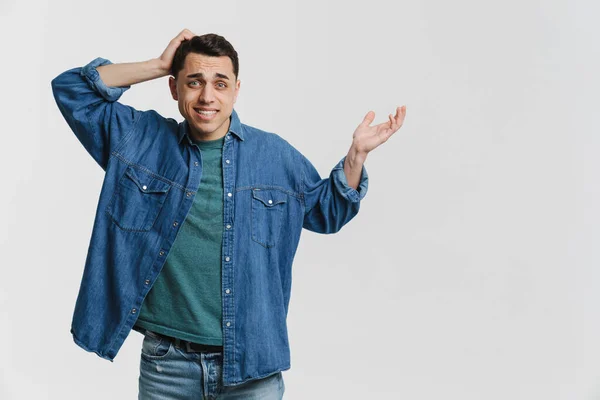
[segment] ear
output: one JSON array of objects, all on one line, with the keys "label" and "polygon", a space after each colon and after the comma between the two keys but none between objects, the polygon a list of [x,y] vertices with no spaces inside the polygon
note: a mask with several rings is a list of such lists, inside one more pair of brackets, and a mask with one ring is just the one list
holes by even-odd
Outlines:
[{"label": "ear", "polygon": [[169,86],[173,99],[177,101],[178,100],[177,89],[177,84],[175,78],[172,76],[170,76],[169,79]]},{"label": "ear", "polygon": [[239,92],[241,81],[238,79],[236,83],[236,85],[234,97],[234,103],[236,102]]}]

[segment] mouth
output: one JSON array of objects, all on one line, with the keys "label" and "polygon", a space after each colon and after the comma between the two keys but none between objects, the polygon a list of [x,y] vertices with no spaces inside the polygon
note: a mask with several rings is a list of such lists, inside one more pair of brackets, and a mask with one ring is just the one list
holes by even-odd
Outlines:
[{"label": "mouth", "polygon": [[200,119],[208,121],[208,120],[212,120],[216,115],[218,112],[218,110],[206,110],[195,108],[194,109],[195,113],[200,117]]}]

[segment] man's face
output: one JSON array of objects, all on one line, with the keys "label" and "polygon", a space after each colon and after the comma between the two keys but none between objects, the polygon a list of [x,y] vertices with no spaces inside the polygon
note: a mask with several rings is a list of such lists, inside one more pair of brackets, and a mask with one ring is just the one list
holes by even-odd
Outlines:
[{"label": "man's face", "polygon": [[199,140],[213,140],[224,136],[229,131],[230,116],[239,91],[240,81],[235,78],[231,59],[226,56],[214,57],[190,52],[186,57],[183,69],[179,71],[177,78],[169,77],[169,84],[173,99],[178,101],[178,108],[183,117],[188,121],[193,138]]}]

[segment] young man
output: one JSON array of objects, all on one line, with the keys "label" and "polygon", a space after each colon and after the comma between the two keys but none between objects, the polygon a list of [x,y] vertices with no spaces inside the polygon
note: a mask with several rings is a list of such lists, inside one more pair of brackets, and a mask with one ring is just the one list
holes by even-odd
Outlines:
[{"label": "young man", "polygon": [[[291,367],[286,320],[290,298],[292,262],[303,228],[320,233],[335,233],[358,213],[360,202],[366,194],[368,179],[364,164],[368,153],[388,139],[403,123],[406,107],[399,107],[387,122],[370,127],[375,115],[370,111],[355,131],[349,152],[333,168],[328,178],[322,179],[309,161],[281,137],[241,123],[233,107],[240,89],[238,54],[226,39],[214,34],[196,36],[186,29],[171,41],[160,57],[144,62],[115,64],[99,57],[83,67],[68,70],[51,81],[57,105],[75,135],[105,172],[88,253],[71,327],[75,344],[112,362],[132,329],[144,334],[141,356],[139,386],[140,398],[252,398],[281,398],[285,389],[281,372]],[[169,89],[185,121],[180,123],[150,110],[140,111],[116,101],[133,84],[169,75]]]}]

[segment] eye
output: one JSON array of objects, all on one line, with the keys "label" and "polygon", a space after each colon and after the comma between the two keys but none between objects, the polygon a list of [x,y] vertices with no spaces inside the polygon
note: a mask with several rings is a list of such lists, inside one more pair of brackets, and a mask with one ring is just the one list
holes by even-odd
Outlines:
[{"label": "eye", "polygon": [[198,81],[192,81],[188,84],[191,86],[197,86],[195,85],[193,84],[198,84],[199,86],[200,82]]},{"label": "eye", "polygon": [[228,86],[223,82],[219,82],[218,85],[223,85],[219,87],[224,88],[225,88]]}]

